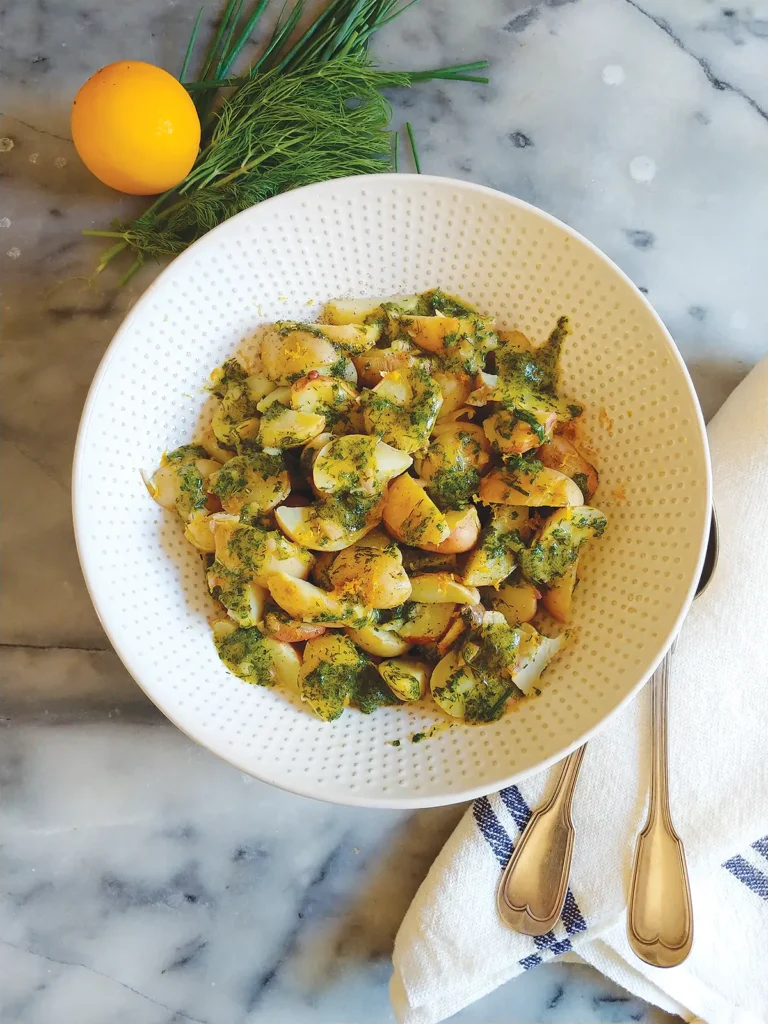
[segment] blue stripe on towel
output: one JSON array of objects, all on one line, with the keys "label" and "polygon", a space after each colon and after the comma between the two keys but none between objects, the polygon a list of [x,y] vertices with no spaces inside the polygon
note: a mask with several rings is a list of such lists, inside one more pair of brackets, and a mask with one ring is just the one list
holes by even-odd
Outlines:
[{"label": "blue stripe on towel", "polygon": [[[481,797],[473,802],[473,814],[476,824],[497,858],[502,868],[506,866],[514,848],[512,841],[493,810],[487,797]],[[510,786],[499,794],[521,832],[527,824],[532,813],[517,786]],[[587,930],[587,924],[569,887],[567,891],[561,916],[567,935],[572,936]],[[551,931],[545,935],[536,937],[533,942],[541,952],[557,955],[572,949],[569,939],[558,940]],[[519,962],[526,970],[542,962],[541,956],[534,954]]]},{"label": "blue stripe on towel", "polygon": [[768,835],[752,843],[752,848],[754,849],[768,860]]},{"label": "blue stripe on towel", "polygon": [[496,856],[502,868],[505,866],[511,856],[513,848],[512,841],[493,811],[487,797],[481,797],[473,802],[473,815],[480,831]]},{"label": "blue stripe on towel", "polygon": [[520,960],[519,963],[526,971],[542,963],[542,958],[535,953]]},{"label": "blue stripe on towel", "polygon": [[519,790],[517,786],[512,786],[505,789],[501,790],[499,794],[510,813],[518,828],[522,832],[526,826],[531,816],[531,811]]},{"label": "blue stripe on towel", "polygon": [[568,935],[571,936],[587,931],[587,924],[577,904],[570,888],[567,889],[561,917]]},{"label": "blue stripe on towel", "polygon": [[763,899],[768,901],[768,876],[755,868],[741,856],[737,855],[725,862],[723,866],[735,876],[738,880]]}]

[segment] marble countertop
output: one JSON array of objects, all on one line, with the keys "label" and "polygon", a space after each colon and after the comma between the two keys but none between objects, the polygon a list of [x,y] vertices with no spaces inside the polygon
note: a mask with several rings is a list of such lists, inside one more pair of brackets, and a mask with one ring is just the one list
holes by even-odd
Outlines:
[{"label": "marble countertop", "polygon": [[[0,231],[5,349],[2,371],[3,516],[0,673],[0,974],[0,1020],[25,1024],[106,1023],[382,1024],[392,1019],[386,991],[393,934],[412,894],[462,810],[458,808],[404,814],[336,808],[286,795],[244,777],[182,737],[148,703],[109,649],[79,573],[70,520],[69,477],[75,430],[90,378],[120,319],[153,277],[149,268],[121,291],[111,273],[92,278],[99,247],[78,232],[141,207],[99,185],[81,166],[69,141],[68,109],[77,86],[104,63],[131,57],[176,68],[197,10],[197,0],[83,0],[11,5],[3,14]],[[515,194],[562,218],[601,247],[645,290],[677,340],[709,416],[768,347],[764,273],[768,260],[768,2],[631,0],[423,0],[377,40],[376,55],[391,66],[416,68],[488,57],[492,85],[427,84],[393,96],[395,126],[414,123],[424,170],[476,180]],[[469,1024],[668,1020],[583,967],[555,964],[531,972],[454,1018]]]}]

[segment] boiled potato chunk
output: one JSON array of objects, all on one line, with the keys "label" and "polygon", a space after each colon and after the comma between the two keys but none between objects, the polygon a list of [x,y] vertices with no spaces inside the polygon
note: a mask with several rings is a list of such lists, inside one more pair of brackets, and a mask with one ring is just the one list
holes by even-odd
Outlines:
[{"label": "boiled potato chunk", "polygon": [[391,348],[377,348],[369,351],[363,355],[352,358],[361,384],[370,388],[375,388],[387,373],[404,369],[410,364],[412,358],[407,350]]},{"label": "boiled potato chunk", "polygon": [[448,652],[433,670],[430,682],[432,696],[436,703],[446,714],[456,718],[464,718],[467,697],[478,687],[480,682],[458,652]]},{"label": "boiled potato chunk", "polygon": [[473,383],[471,377],[465,373],[449,373],[441,371],[434,371],[433,378],[440,388],[443,400],[438,419],[438,423],[459,410],[465,405],[468,398],[473,389]]},{"label": "boiled potato chunk", "polygon": [[313,562],[313,555],[287,540],[278,530],[267,530],[239,522],[235,517],[224,514],[215,514],[211,519],[214,536],[216,561],[227,571],[240,574],[254,582],[264,585],[273,572],[282,572],[298,578],[306,579]]},{"label": "boiled potato chunk", "polygon": [[299,690],[302,698],[320,718],[326,721],[332,721],[338,718],[349,704],[356,691],[360,674],[366,665],[360,653],[346,637],[335,634],[327,634],[307,642],[299,675]]},{"label": "boiled potato chunk", "polygon": [[387,373],[375,387],[362,393],[361,400],[367,431],[403,451],[412,452],[426,446],[430,434],[435,425],[442,403],[442,393],[425,366],[414,363],[401,369]]},{"label": "boiled potato chunk", "polygon": [[437,544],[422,542],[417,545],[428,550],[446,554],[462,553],[468,551],[476,544],[480,531],[480,523],[477,511],[473,504],[465,509],[446,512],[444,517],[449,530],[449,535]]},{"label": "boiled potato chunk", "polygon": [[606,527],[606,518],[600,511],[588,506],[576,506],[556,510],[543,524],[530,548],[523,549],[518,556],[521,570],[529,581],[538,586],[550,586],[562,577],[570,566],[576,563],[582,544],[591,539],[601,537]]},{"label": "boiled potato chunk", "polygon": [[513,470],[506,468],[495,469],[482,479],[479,490],[480,501],[487,504],[497,503],[515,505],[560,507],[570,505],[580,506],[583,502],[583,497],[580,489],[568,476],[555,470],[544,467],[530,472]]},{"label": "boiled potato chunk", "polygon": [[326,627],[321,624],[305,623],[299,620],[293,619],[280,609],[273,605],[271,610],[265,613],[263,621],[263,630],[270,637],[290,644],[303,642],[319,637],[326,631]]},{"label": "boiled potato chunk", "polygon": [[445,635],[454,617],[456,605],[452,603],[431,603],[427,604],[416,604],[411,610],[416,612],[395,631],[405,640],[415,644],[436,642]]},{"label": "boiled potato chunk", "polygon": [[[325,427],[325,420],[324,416],[281,408],[276,402],[261,419],[257,441],[265,448],[280,449],[300,447],[323,431]],[[272,410],[279,410],[276,415],[271,415]]]},{"label": "boiled potato chunk", "polygon": [[424,663],[408,658],[397,658],[382,661],[377,667],[380,674],[395,696],[404,701],[411,701],[419,699],[425,695],[429,676],[429,669]]},{"label": "boiled potato chunk", "polygon": [[429,544],[439,544],[450,537],[451,529],[446,518],[427,495],[422,485],[406,473],[392,481],[387,493],[383,513],[384,522],[391,535],[404,543],[419,547]]},{"label": "boiled potato chunk", "polygon": [[361,626],[369,620],[370,614],[362,605],[340,600],[310,583],[282,572],[275,572],[268,577],[267,584],[272,598],[289,616],[300,621],[335,626]]},{"label": "boiled potato chunk", "polygon": [[359,541],[380,523],[380,512],[377,507],[371,510],[361,527],[350,529],[333,517],[323,518],[322,507],[298,507],[280,506],[273,511],[279,528],[292,540],[303,547],[311,550],[331,552],[340,551]]},{"label": "boiled potato chunk", "polygon": [[536,613],[540,596],[540,592],[528,582],[521,580],[514,582],[508,582],[501,586],[498,591],[493,594],[491,600],[493,609],[501,613],[511,627],[516,627],[531,620]]},{"label": "boiled potato chunk", "polygon": [[534,423],[518,417],[514,410],[502,410],[493,414],[484,421],[483,428],[486,437],[500,452],[522,454],[536,448],[551,437],[557,418],[556,413],[544,410],[531,414]]},{"label": "boiled potato chunk", "polygon": [[241,584],[224,582],[224,587],[217,591],[218,600],[227,610],[228,616],[241,627],[250,627],[259,624],[263,618],[267,595],[265,588],[254,583]]},{"label": "boiled potato chunk", "polygon": [[327,574],[334,594],[347,600],[354,599],[367,606],[377,609],[388,609],[398,607],[411,597],[411,583],[402,565],[402,557],[397,545],[393,544],[387,548],[367,547],[364,539],[361,544],[348,547],[337,556]]},{"label": "boiled potato chunk", "polygon": [[358,397],[356,389],[344,380],[333,377],[317,375],[312,375],[296,380],[290,390],[290,406],[299,412],[324,416],[327,431],[332,430],[338,433],[343,431],[355,418]]},{"label": "boiled potato chunk", "polygon": [[573,594],[577,579],[577,573],[578,559],[569,566],[565,570],[558,580],[552,584],[542,597],[542,603],[547,612],[556,620],[565,623],[570,621],[571,615]]},{"label": "boiled potato chunk", "polygon": [[456,580],[452,573],[438,572],[412,577],[410,581],[411,585],[411,600],[425,604],[437,604],[448,603],[468,605],[475,605],[480,603],[480,595],[476,588],[466,586]]},{"label": "boiled potato chunk", "polygon": [[415,312],[425,304],[421,295],[395,295],[390,297],[371,299],[336,299],[328,301],[323,309],[322,320],[330,324],[368,323],[381,320],[389,310],[392,314]]},{"label": "boiled potato chunk", "polygon": [[184,536],[197,550],[203,553],[215,553],[215,543],[212,530],[211,518],[201,511],[194,514],[185,527]]},{"label": "boiled potato chunk", "polygon": [[411,456],[373,437],[362,434],[349,434],[330,441],[318,453],[313,464],[313,481],[316,489],[329,494],[358,491],[365,494],[372,494],[379,490],[390,480],[406,471],[413,462]]},{"label": "boiled potato chunk", "polygon": [[290,478],[282,457],[254,451],[234,457],[210,477],[209,483],[210,491],[218,497],[225,512],[238,515],[245,507],[250,514],[269,511],[286,498],[290,492]]},{"label": "boiled potato chunk", "polygon": [[407,652],[410,648],[410,643],[403,639],[393,631],[370,625],[359,628],[348,627],[345,631],[348,637],[363,650],[372,655],[385,658],[397,657]]},{"label": "boiled potato chunk", "polygon": [[229,629],[216,628],[218,622],[214,628],[214,638],[219,656],[224,664],[236,675],[248,683],[266,686],[280,685],[292,690],[297,688],[300,663],[299,655],[291,645],[264,636],[257,627]]},{"label": "boiled potato chunk", "polygon": [[533,690],[537,682],[548,665],[570,640],[570,634],[566,632],[555,638],[549,638],[539,633],[527,623],[520,628],[527,632],[527,639],[522,646],[522,655],[519,663],[512,677],[514,683],[525,695],[529,695]]},{"label": "boiled potato chunk", "polygon": [[477,546],[470,551],[465,563],[461,581],[470,586],[497,586],[510,575],[516,564],[516,553],[523,545],[523,536],[527,535],[529,512],[526,506],[504,506],[498,505],[493,507],[491,522],[483,529]]},{"label": "boiled potato chunk", "polygon": [[[291,388],[284,386],[275,388],[259,401],[256,408],[260,413],[264,414],[276,403],[286,408],[290,408]],[[276,414],[275,410],[272,415]]]},{"label": "boiled potato chunk", "polygon": [[571,442],[561,435],[555,435],[549,444],[542,445],[537,452],[536,456],[544,466],[560,471],[571,478],[583,492],[584,498],[587,502],[591,501],[598,486],[599,480],[597,470],[578,450]]},{"label": "boiled potato chunk", "polygon": [[323,309],[322,318],[326,323],[339,325],[350,324],[361,324],[369,318],[374,319],[384,315],[382,305],[383,299],[334,299],[327,302]]},{"label": "boiled potato chunk", "polygon": [[338,363],[340,354],[332,342],[320,333],[316,333],[314,327],[288,322],[279,322],[264,331],[261,340],[261,361],[264,375],[276,384],[287,385],[314,370],[320,373],[327,372]]},{"label": "boiled potato chunk", "polygon": [[207,500],[208,481],[211,475],[221,468],[221,464],[208,458],[205,449],[197,445],[188,445],[164,455],[162,463],[147,487],[153,499],[166,509],[176,511],[181,518],[188,522],[201,510],[205,508]]},{"label": "boiled potato chunk", "polygon": [[330,341],[341,351],[351,355],[361,355],[373,347],[381,335],[381,326],[377,323],[366,324],[352,323],[341,325],[329,325],[317,323],[312,325],[314,330],[319,332]]},{"label": "boiled potato chunk", "polygon": [[490,446],[481,427],[473,424],[460,422],[450,422],[436,424],[429,447],[424,454],[415,458],[416,469],[430,496],[442,511],[460,509],[468,505],[477,492],[481,473],[490,460]]},{"label": "boiled potato chunk", "polygon": [[407,332],[419,348],[435,354],[442,354],[459,350],[464,345],[471,345],[476,333],[474,321],[466,318],[447,316],[411,316],[401,318],[401,322]]}]

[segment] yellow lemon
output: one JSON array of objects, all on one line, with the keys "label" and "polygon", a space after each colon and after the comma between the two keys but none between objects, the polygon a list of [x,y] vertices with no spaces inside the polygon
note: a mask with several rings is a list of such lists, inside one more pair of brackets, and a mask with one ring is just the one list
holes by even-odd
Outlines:
[{"label": "yellow lemon", "polygon": [[79,156],[94,175],[113,188],[133,195],[153,195],[173,187],[183,180],[192,167],[198,152],[201,132],[198,115],[190,96],[180,83],[163,69],[143,62],[126,61],[111,64],[98,71],[80,88],[73,103],[71,121],[73,140]]}]

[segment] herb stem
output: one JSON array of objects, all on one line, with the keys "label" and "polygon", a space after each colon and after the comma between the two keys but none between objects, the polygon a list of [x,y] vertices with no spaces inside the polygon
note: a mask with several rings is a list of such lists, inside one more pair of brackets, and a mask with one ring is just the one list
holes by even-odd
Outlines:
[{"label": "herb stem", "polygon": [[125,232],[103,230],[87,229],[82,229],[81,234],[91,237],[102,237],[124,239],[125,237]]},{"label": "herb stem", "polygon": [[421,169],[419,157],[412,126],[410,122],[406,122],[406,127],[412,152],[415,167],[418,174],[421,174]]},{"label": "herb stem", "polygon": [[179,81],[183,83],[183,80],[186,76],[197,36],[201,19],[205,9],[201,7],[198,12],[187,47],[181,69],[179,75]]}]

